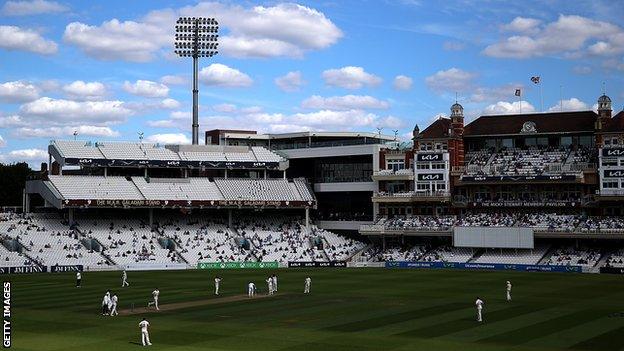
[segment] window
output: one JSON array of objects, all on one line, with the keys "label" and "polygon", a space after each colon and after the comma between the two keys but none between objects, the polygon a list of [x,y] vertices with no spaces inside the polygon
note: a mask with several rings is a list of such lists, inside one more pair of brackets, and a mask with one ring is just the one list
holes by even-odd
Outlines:
[{"label": "window", "polygon": [[512,148],[514,147],[513,142],[513,140],[509,138],[503,138],[502,141],[501,146],[507,148]]},{"label": "window", "polygon": [[420,191],[429,191],[430,189],[430,184],[428,183],[418,183],[417,186],[417,190]]},{"label": "window", "polygon": [[445,164],[443,163],[435,163],[431,164],[431,169],[445,169]]},{"label": "window", "polygon": [[619,184],[617,180],[613,181],[613,180],[609,181],[604,181],[603,184],[603,188],[607,189],[608,188],[612,189],[615,188],[619,188]]},{"label": "window", "polygon": [[437,190],[446,190],[446,184],[444,183],[437,183]]},{"label": "window", "polygon": [[416,169],[430,169],[430,164],[428,163],[417,163],[416,165]]},{"label": "window", "polygon": [[401,159],[390,159],[386,161],[387,168],[386,166],[387,169],[395,171],[405,169],[405,161]]},{"label": "window", "polygon": [[560,142],[561,146],[565,146],[568,147],[572,145],[572,137],[570,136],[564,136],[566,137],[561,137],[561,141]]},{"label": "window", "polygon": [[605,166],[617,166],[617,159],[603,159],[602,161],[602,165]]}]

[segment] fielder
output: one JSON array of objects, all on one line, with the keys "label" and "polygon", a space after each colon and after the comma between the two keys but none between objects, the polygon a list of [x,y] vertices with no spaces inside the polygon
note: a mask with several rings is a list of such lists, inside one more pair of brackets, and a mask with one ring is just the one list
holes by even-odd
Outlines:
[{"label": "fielder", "polygon": [[508,282],[507,280],[506,285],[506,298],[508,302],[512,300],[511,294],[512,286],[512,285],[509,280]]},{"label": "fielder", "polygon": [[158,302],[159,296],[160,293],[158,288],[157,288],[152,292],[153,300],[152,302],[148,302],[148,307],[154,305],[156,310],[159,310]]},{"label": "fielder", "polygon": [[117,295],[115,294],[114,293],[111,299],[111,303],[110,316],[118,315],[117,309],[118,299]]},{"label": "fielder", "polygon": [[122,287],[129,286],[129,283],[127,281],[127,273],[125,269],[124,268],[122,275]]},{"label": "fielder", "polygon": [[102,315],[108,315],[108,308],[110,301],[110,293],[111,292],[107,291],[104,296],[102,302]]},{"label": "fielder", "polygon": [[251,281],[248,285],[248,297],[252,298],[253,297],[254,297],[255,292],[256,288],[255,284],[252,282]]},{"label": "fielder", "polygon": [[266,280],[268,287],[268,295],[273,295],[274,292],[273,287],[273,281],[272,277],[269,276]]},{"label": "fielder", "polygon": [[81,287],[81,274],[82,273],[78,272],[76,274],[76,287],[79,288]]},{"label": "fielder", "polygon": [[478,322],[482,322],[482,310],[484,303],[478,296],[477,299],[475,303],[477,310],[477,320]]},{"label": "fielder", "polygon": [[305,278],[304,290],[304,294],[306,294],[310,293],[311,282],[311,278],[309,276]]},{"label": "fielder", "polygon": [[272,276],[272,280],[273,288],[274,292],[277,292],[278,290],[278,279],[276,275],[277,274],[273,274]]},{"label": "fielder", "polygon": [[218,276],[216,276],[214,280],[215,288],[215,295],[219,295],[220,281],[221,283],[222,278]]},{"label": "fielder", "polygon": [[141,335],[142,345],[145,346],[150,346],[152,345],[150,341],[149,336],[148,328],[150,324],[144,317],[143,319],[139,324],[139,326],[141,330]]}]

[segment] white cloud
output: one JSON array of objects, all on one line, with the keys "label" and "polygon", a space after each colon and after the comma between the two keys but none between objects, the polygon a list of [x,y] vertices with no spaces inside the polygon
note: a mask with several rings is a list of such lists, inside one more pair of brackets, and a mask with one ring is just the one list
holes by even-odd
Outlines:
[{"label": "white cloud", "polygon": [[456,41],[445,41],[443,44],[443,49],[447,51],[460,51],[464,49],[466,45],[464,43]]},{"label": "white cloud", "polygon": [[160,82],[167,85],[182,85],[187,84],[188,80],[186,77],[179,75],[166,75],[162,77],[161,76]]},{"label": "white cloud", "polygon": [[225,113],[231,113],[237,111],[237,109],[236,105],[225,103],[221,103],[223,104],[219,104],[212,106],[212,109],[215,111]]},{"label": "white cloud", "polygon": [[371,87],[377,86],[382,82],[381,78],[372,74],[365,72],[362,67],[350,66],[346,66],[339,69],[330,69],[323,72],[322,76],[326,84],[330,86],[341,87],[347,89],[359,89],[366,86]]},{"label": "white cloud", "polygon": [[226,29],[220,37],[219,50],[225,55],[237,57],[301,57],[308,51],[324,49],[336,43],[344,34],[324,14],[314,9],[294,4],[280,4],[268,7],[260,6],[249,7],[211,2],[202,2],[196,5],[175,9],[153,10],[138,20],[121,22],[117,18],[106,21],[99,25],[90,25],[79,22],[74,22],[67,25],[64,34],[65,41],[78,47],[87,54],[98,59],[109,60],[124,60],[142,62],[152,60],[160,53],[171,53],[175,22],[179,16],[201,16],[218,18],[220,26]]},{"label": "white cloud", "polygon": [[41,138],[46,137],[50,137],[71,136],[75,131],[79,135],[105,137],[118,137],[120,133],[108,127],[99,126],[79,125],[81,126],[69,127],[54,127],[36,128],[24,127],[16,129],[13,134],[16,137],[22,138],[37,137]]},{"label": "white cloud", "polygon": [[541,23],[541,21],[537,19],[521,17],[517,17],[508,24],[502,26],[502,29],[508,31],[527,34],[536,34],[539,30],[539,26]]},{"label": "white cloud", "polygon": [[338,111],[326,110],[322,110],[320,111],[305,113],[297,113],[290,116],[286,119],[291,123],[300,125],[315,126],[319,126],[323,128],[327,126],[334,127],[338,126],[347,127],[355,127],[370,126],[374,125],[377,118],[376,114],[369,113],[359,110]]},{"label": "white cloud", "polygon": [[107,93],[107,90],[103,83],[97,82],[86,82],[79,80],[66,85],[62,88],[65,93],[72,99],[81,100],[102,100]]},{"label": "white cloud", "polygon": [[470,90],[474,88],[474,80],[477,76],[477,74],[453,67],[447,70],[441,70],[432,75],[425,78],[425,82],[430,89],[439,93],[450,92],[462,92]]},{"label": "white cloud", "polygon": [[321,12],[305,6],[289,3],[284,3],[269,7],[257,6],[247,8],[237,5],[230,5],[211,2],[204,2],[194,6],[182,8],[180,14],[188,16],[199,16],[204,15],[217,18],[221,26],[227,28],[227,34],[220,37],[220,49],[225,55],[237,57],[274,57],[278,56],[295,57],[302,57],[307,51],[324,49],[336,43],[343,35],[339,28]]},{"label": "white cloud", "polygon": [[590,110],[589,106],[585,103],[576,98],[569,98],[571,99],[564,100],[548,109],[549,112],[556,112],[561,111],[563,106],[563,111],[573,111]]},{"label": "white cloud", "polygon": [[275,84],[282,90],[288,92],[292,92],[297,91],[306,83],[303,79],[300,71],[292,71],[283,76],[275,78]]},{"label": "white cloud", "polygon": [[26,102],[36,100],[39,96],[39,89],[34,85],[30,83],[21,81],[9,81],[11,82],[0,83],[0,101],[8,103]]},{"label": "white cloud", "polygon": [[0,147],[4,147],[6,146],[6,142],[4,138],[3,139],[2,135],[0,135]]},{"label": "white cloud", "polygon": [[165,109],[176,109],[180,107],[181,106],[180,102],[174,99],[170,98],[166,98],[161,101],[161,107]]},{"label": "white cloud", "polygon": [[46,55],[57,53],[58,47],[55,42],[45,39],[38,33],[30,29],[23,29],[16,26],[12,26],[0,25],[0,48],[8,50],[13,50],[26,51]]},{"label": "white cloud", "polygon": [[199,74],[199,79],[203,84],[211,86],[230,87],[248,87],[252,85],[253,81],[248,75],[238,70],[219,63],[214,63],[206,67],[202,68]]},{"label": "white cloud", "polygon": [[41,162],[46,162],[48,158],[48,155],[46,151],[41,149],[19,149],[17,150],[13,150],[5,154],[0,154],[0,163],[6,163],[27,162],[32,168],[37,169]]},{"label": "white cloud", "polygon": [[123,101],[91,101],[79,102],[71,100],[59,99],[55,99],[47,97],[43,97],[25,104],[20,107],[20,112],[24,115],[42,120],[49,124],[65,124],[71,122],[86,122],[92,124],[103,124],[123,122],[128,116],[132,115],[133,111],[125,107]]},{"label": "white cloud", "polygon": [[182,133],[166,133],[164,134],[157,134],[151,135],[146,138],[146,141],[153,143],[166,144],[189,144],[192,142],[187,135]]},{"label": "white cloud", "polygon": [[608,56],[624,52],[624,30],[620,27],[610,23],[573,15],[560,15],[557,20],[542,26],[534,20],[526,18],[516,19],[504,27],[520,29],[524,26],[524,30],[521,34],[508,37],[503,40],[488,46],[483,51],[486,55],[494,57],[523,58],[537,57],[546,55],[561,54],[571,57],[584,53],[602,56]]},{"label": "white cloud", "polygon": [[399,75],[394,78],[393,85],[394,89],[399,90],[407,90],[411,89],[413,82],[412,78],[409,77],[404,75]]},{"label": "white cloud", "polygon": [[489,102],[503,101],[513,96],[515,96],[515,89],[521,89],[522,92],[525,93],[525,88],[523,84],[514,83],[510,83],[499,86],[493,87],[475,87],[470,90],[470,94],[467,101],[476,103]]},{"label": "white cloud", "polygon": [[150,98],[165,97],[169,94],[169,89],[166,85],[151,81],[145,80],[138,80],[134,83],[127,81],[124,82],[123,89],[127,92],[131,94]]},{"label": "white cloud", "polygon": [[361,109],[387,109],[391,105],[386,101],[380,100],[372,96],[352,95],[326,97],[322,97],[317,95],[313,95],[302,102],[301,105],[303,108],[312,109],[346,110]]},{"label": "white cloud", "polygon": [[56,2],[43,0],[32,0],[30,1],[7,1],[2,8],[2,14],[9,16],[19,16],[43,14],[50,14],[68,11],[67,7]]},{"label": "white cloud", "polygon": [[157,51],[164,47],[172,47],[172,40],[173,22],[164,25],[156,20],[148,20],[144,22],[127,21],[121,22],[115,18],[109,21],[103,22],[101,26],[92,26],[78,22],[72,22],[66,26],[63,37],[64,41],[77,46],[88,55],[100,60],[124,60],[138,62],[144,62],[153,59]]},{"label": "white cloud", "polygon": [[378,127],[389,128],[397,129],[401,128],[405,126],[404,122],[399,118],[392,116],[389,116],[382,118],[378,121],[377,125]]},{"label": "white cloud", "polygon": [[0,116],[0,128],[8,128],[26,125],[26,122],[22,120],[21,116],[15,115],[11,115],[9,116]]},{"label": "white cloud", "polygon": [[495,104],[490,105],[485,108],[482,113],[484,115],[512,114],[526,113],[530,113],[535,112],[535,107],[526,101],[518,101],[510,102],[504,101],[500,101]]}]

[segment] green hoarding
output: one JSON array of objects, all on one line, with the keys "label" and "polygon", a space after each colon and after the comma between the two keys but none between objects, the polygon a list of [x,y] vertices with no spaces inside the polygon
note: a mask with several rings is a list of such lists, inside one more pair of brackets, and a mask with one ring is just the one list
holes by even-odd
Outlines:
[{"label": "green hoarding", "polygon": [[196,265],[198,269],[258,269],[275,268],[279,268],[279,263],[275,261],[273,262],[200,262]]}]

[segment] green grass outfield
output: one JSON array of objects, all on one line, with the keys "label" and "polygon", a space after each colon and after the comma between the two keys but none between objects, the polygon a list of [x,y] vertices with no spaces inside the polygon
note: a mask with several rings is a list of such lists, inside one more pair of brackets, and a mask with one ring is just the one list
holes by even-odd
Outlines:
[{"label": "green grass outfield", "polygon": [[[159,287],[161,292],[160,304],[209,299],[213,299],[213,278],[216,273],[223,277],[222,296],[246,294],[246,283],[251,280],[265,293],[264,278],[272,271],[260,270],[129,272],[130,288],[120,288],[120,272],[87,272],[83,274],[83,288],[74,288],[74,274],[12,275],[12,334],[14,350],[136,350],[141,348],[138,324],[143,315],[151,322],[152,350],[309,350],[322,351],[345,350],[568,350],[624,350],[624,318],[613,314],[624,310],[624,277],[615,275],[428,270],[344,269],[284,269],[276,270],[279,277],[279,293],[275,297],[218,304],[154,313],[114,317],[100,316],[101,297],[108,288],[118,293],[121,308],[128,308],[131,302],[144,307],[154,287]],[[484,324],[475,323],[474,299],[479,296],[485,301]],[[505,282],[508,278],[514,284],[513,303],[505,302]],[[313,278],[311,295],[302,294],[304,278],[308,274]]]}]

